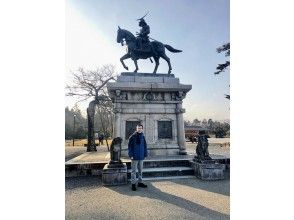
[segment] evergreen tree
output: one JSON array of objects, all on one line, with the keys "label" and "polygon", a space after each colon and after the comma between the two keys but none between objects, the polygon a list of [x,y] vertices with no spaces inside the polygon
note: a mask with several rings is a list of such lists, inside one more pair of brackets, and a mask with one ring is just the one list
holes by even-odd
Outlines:
[{"label": "evergreen tree", "polygon": [[[220,74],[220,73],[225,71],[230,65],[230,61],[228,60],[223,63],[217,65],[219,66],[216,67],[217,71],[213,74],[217,75]],[[230,56],[230,43],[227,43],[223,45],[222,46],[217,48],[217,52],[220,53],[225,52],[225,56],[228,57]],[[226,94],[225,93],[225,98],[226,98],[230,100],[230,95]]]}]

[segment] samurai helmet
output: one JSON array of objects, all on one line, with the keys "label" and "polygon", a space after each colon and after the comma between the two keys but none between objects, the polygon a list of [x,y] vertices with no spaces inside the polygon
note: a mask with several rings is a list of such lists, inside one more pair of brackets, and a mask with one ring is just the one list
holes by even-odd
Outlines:
[{"label": "samurai helmet", "polygon": [[148,12],[141,18],[137,19],[138,22],[139,20],[139,26],[141,24],[145,24],[146,25],[147,24],[145,20],[144,21],[144,17],[146,17],[147,16],[149,12]]}]

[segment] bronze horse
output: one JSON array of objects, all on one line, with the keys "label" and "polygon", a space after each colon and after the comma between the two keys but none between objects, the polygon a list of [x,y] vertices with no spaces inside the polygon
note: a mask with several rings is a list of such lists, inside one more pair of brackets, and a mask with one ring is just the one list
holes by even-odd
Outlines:
[{"label": "bronze horse", "polygon": [[[133,72],[137,72],[138,70],[137,60],[140,59],[145,59],[153,57],[155,61],[155,68],[153,72],[155,74],[159,65],[159,61],[160,57],[164,59],[168,64],[169,67],[168,74],[170,74],[172,69],[170,62],[170,58],[166,56],[165,52],[165,48],[174,53],[183,52],[180,50],[175,49],[169,45],[161,43],[162,42],[154,41],[150,42],[149,48],[143,52],[143,51],[138,49],[137,44],[137,40],[135,36],[130,32],[126,30],[122,29],[118,26],[117,41],[117,43],[121,43],[123,45],[124,38],[127,46],[127,54],[126,54],[120,58],[120,60],[123,66],[127,71],[129,69],[128,68],[123,61],[124,60],[130,58],[134,61],[136,68]],[[150,58],[151,62],[153,61]]]}]

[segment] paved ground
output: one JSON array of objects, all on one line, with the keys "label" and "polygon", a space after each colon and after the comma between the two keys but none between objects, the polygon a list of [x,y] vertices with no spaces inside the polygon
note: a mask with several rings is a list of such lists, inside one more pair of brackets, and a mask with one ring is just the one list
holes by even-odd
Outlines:
[{"label": "paved ground", "polygon": [[[224,156],[228,158],[230,157],[230,149],[228,145],[224,145],[230,141],[229,138],[209,138],[209,153],[211,154]],[[86,152],[86,147],[80,146],[74,146],[76,147],[70,146],[66,146],[65,149],[65,161],[67,161],[80,155]],[[187,148],[187,153],[195,155],[196,143],[187,142],[186,144]],[[97,153],[103,153],[106,155],[102,157],[105,157],[108,153],[106,145],[102,145],[104,146],[98,146],[97,149]],[[222,143],[222,148],[221,146]]]},{"label": "paved ground", "polygon": [[[146,189],[139,188],[136,192],[131,191],[130,184],[121,186],[109,187],[102,186],[101,181],[98,177],[77,177],[73,178],[66,178],[65,185],[65,219],[102,219],[129,219],[167,219],[171,220],[188,219],[194,220],[201,219],[229,219],[230,205],[230,179],[216,181],[203,181],[196,178],[184,179],[150,181],[146,181],[148,188]],[[219,145],[230,141],[227,139],[210,139],[209,153],[214,154],[221,155],[229,157],[229,146],[221,146]],[[65,147],[65,153],[66,161],[72,157],[79,155],[87,151],[85,147]],[[195,154],[195,150],[196,144],[187,142],[187,150],[188,154]],[[104,157],[108,153],[105,145],[101,147],[97,147],[97,151]],[[228,179],[230,175],[226,175]]]},{"label": "paved ground", "polygon": [[71,146],[69,147],[65,147],[65,162],[84,153],[86,152],[86,147],[77,146],[73,147]]},{"label": "paved ground", "polygon": [[[65,162],[82,154],[87,152],[87,147],[81,146],[66,146],[65,149]],[[105,145],[101,146],[97,146],[97,153],[108,154],[107,146]]]},{"label": "paved ground", "polygon": [[186,179],[167,180],[157,181],[145,181],[149,188],[145,189],[140,188],[135,192],[131,191],[130,184],[121,186],[109,187],[105,187],[101,185],[101,180],[97,177],[79,177],[75,178],[67,178],[65,188],[65,219],[99,219],[103,220],[110,219],[135,219],[167,219],[171,220],[188,219],[194,220],[201,219],[229,219],[230,205],[230,179],[217,181],[202,181],[196,178]]}]

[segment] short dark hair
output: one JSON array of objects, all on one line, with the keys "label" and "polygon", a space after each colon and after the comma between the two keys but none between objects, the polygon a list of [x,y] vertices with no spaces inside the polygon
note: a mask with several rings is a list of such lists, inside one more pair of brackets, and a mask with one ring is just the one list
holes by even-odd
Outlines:
[{"label": "short dark hair", "polygon": [[137,124],[138,127],[142,127],[143,130],[143,125],[141,124]]}]

